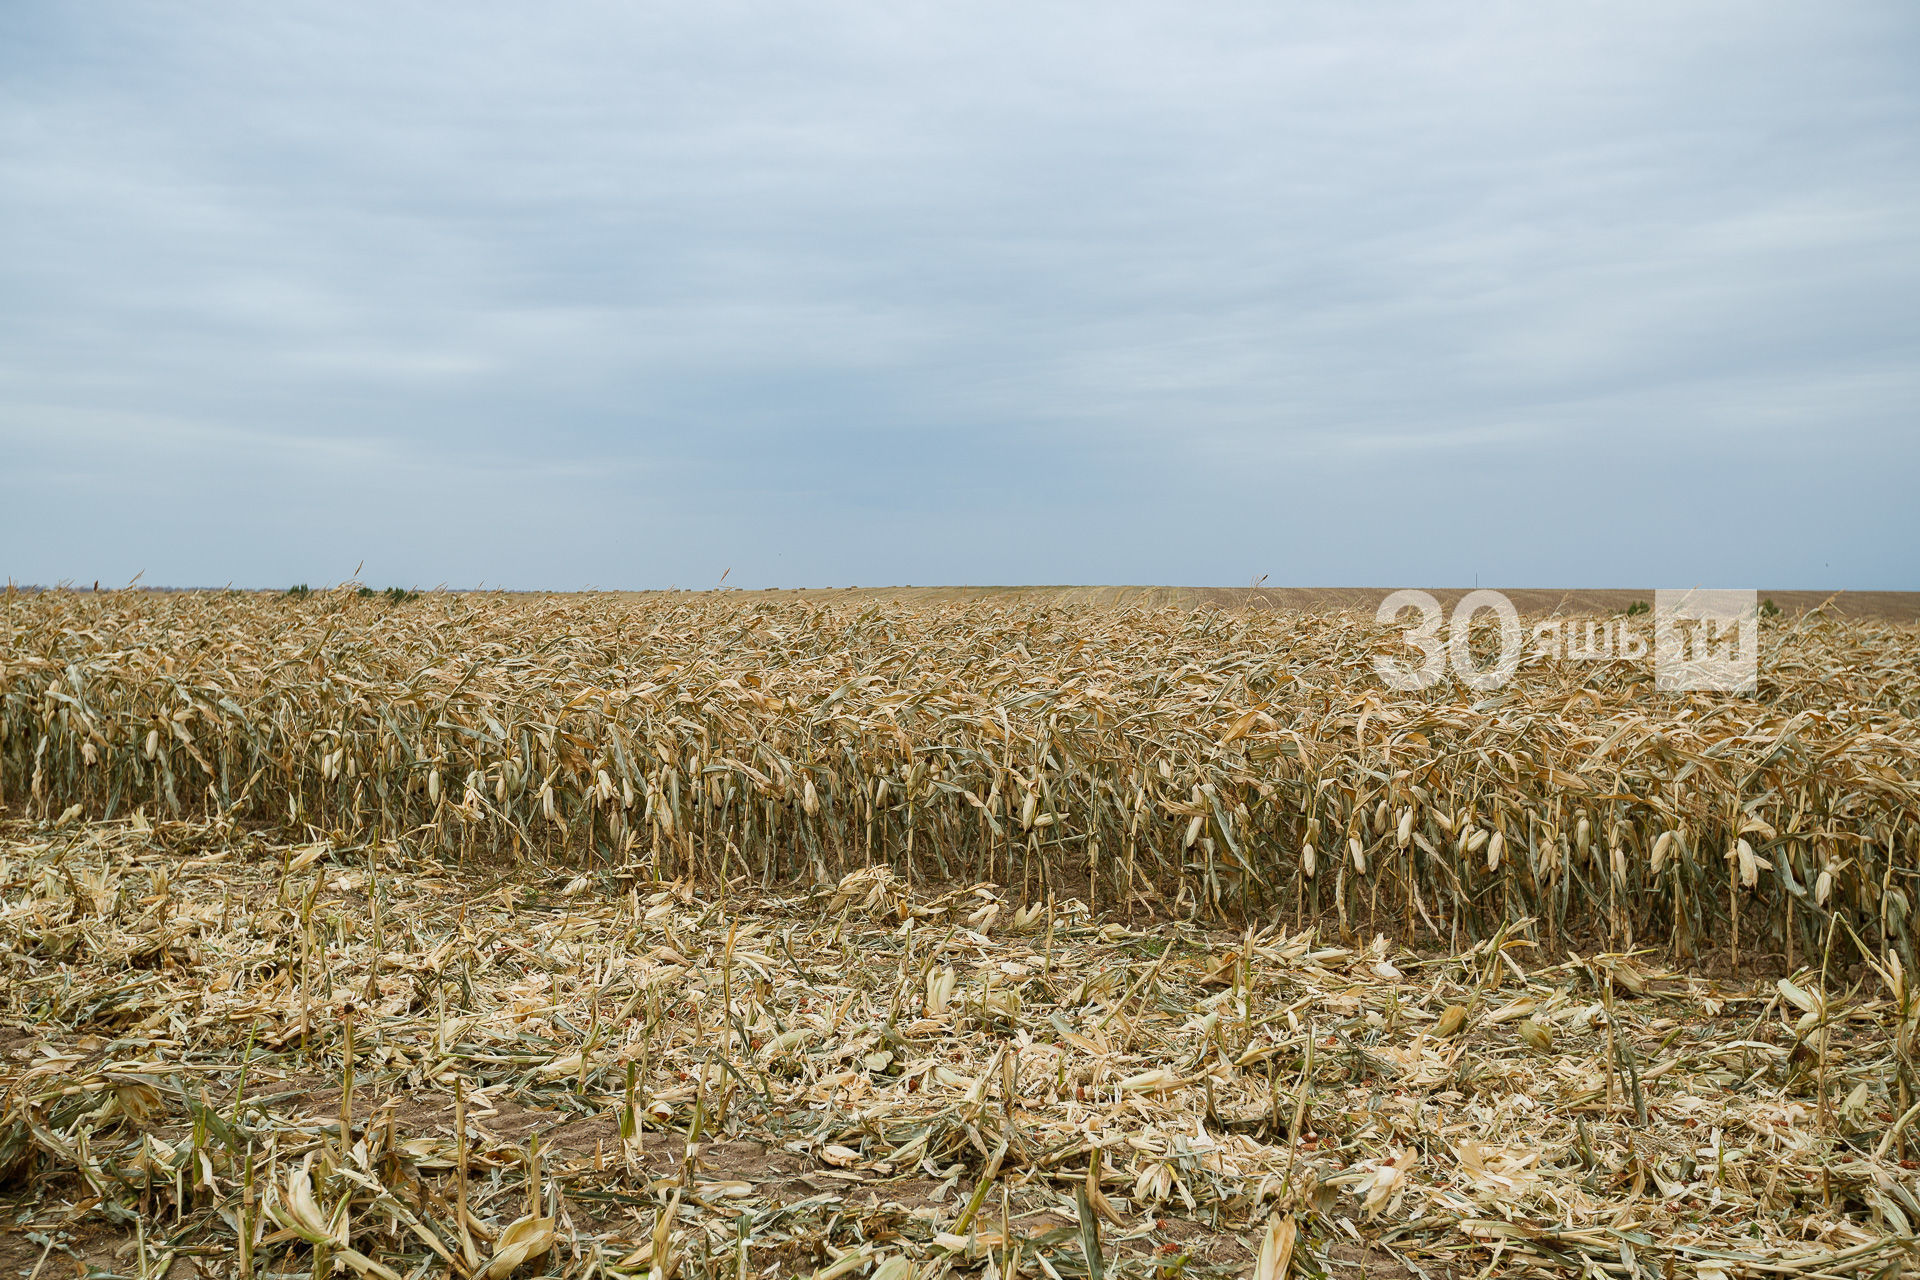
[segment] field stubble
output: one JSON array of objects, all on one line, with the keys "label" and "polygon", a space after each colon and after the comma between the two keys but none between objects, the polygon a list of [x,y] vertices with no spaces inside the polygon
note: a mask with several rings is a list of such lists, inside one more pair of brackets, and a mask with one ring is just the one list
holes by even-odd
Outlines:
[{"label": "field stubble", "polygon": [[1920,1217],[1901,1085],[1916,1029],[1915,1005],[1898,962],[1867,987],[1832,984],[1817,970],[1777,982],[1722,985],[1623,954],[1547,956],[1508,929],[1455,956],[1413,954],[1383,937],[1350,947],[1280,925],[1232,933],[1174,921],[1133,930],[1072,900],[1023,907],[989,884],[916,895],[885,865],[801,892],[654,880],[650,864],[598,868],[562,881],[523,867],[492,875],[397,845],[279,844],[229,828],[138,820],[59,827],[10,823],[0,835],[8,1038],[0,1176],[14,1190],[0,1263],[26,1270],[52,1254],[61,1274],[251,1274],[675,1276],[1082,1276],[1869,1275],[1900,1266]]}]

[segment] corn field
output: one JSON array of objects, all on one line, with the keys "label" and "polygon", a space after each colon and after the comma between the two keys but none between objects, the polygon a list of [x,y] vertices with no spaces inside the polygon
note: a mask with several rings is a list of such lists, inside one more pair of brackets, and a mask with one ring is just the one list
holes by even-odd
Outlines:
[{"label": "corn field", "polygon": [[901,606],[855,596],[759,603],[750,595],[527,597],[441,593],[399,604],[342,589],[299,600],[244,593],[8,593],[0,610],[0,800],[31,817],[191,819],[353,839],[403,838],[460,859],[513,857],[566,871],[643,863],[658,880],[822,884],[883,864],[912,887],[990,881],[1028,902],[1078,895],[1099,913],[1337,926],[1462,949],[1524,920],[1546,945],[1593,936],[1623,950],[1651,942],[1686,960],[1711,947],[1799,962],[1831,943],[1848,955],[1913,954],[1910,915],[1920,833],[1920,629],[1811,614],[1763,629],[1759,697],[1656,694],[1645,664],[1529,660],[1506,690],[1482,696],[1447,682],[1416,695],[1389,692],[1371,666],[1399,637],[1361,615],[1097,608],[1032,600]]},{"label": "corn field", "polygon": [[1401,638],[1360,614],[1126,606],[1070,600],[434,595],[368,598],[346,589],[305,595],[8,592],[0,623],[0,1273],[29,1277],[675,1280],[1251,1280],[1894,1276],[1920,1256],[1920,1005],[1911,982],[1920,629],[1811,613],[1765,623],[1757,698],[1660,694],[1646,665],[1538,658],[1498,693],[1389,691],[1372,662]]}]

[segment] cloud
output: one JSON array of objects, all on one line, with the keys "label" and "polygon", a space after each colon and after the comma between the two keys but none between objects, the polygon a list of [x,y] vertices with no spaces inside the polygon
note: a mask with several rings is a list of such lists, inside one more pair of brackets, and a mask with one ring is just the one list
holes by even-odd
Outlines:
[{"label": "cloud", "polygon": [[[392,581],[678,585],[910,581],[1465,582],[1910,586],[1920,517],[1901,483],[1919,473],[1920,341],[1920,25],[1898,4],[1816,14],[1787,7],[1178,7],[583,6],[541,15],[515,6],[66,7],[24,2],[0,15],[0,394],[10,497],[0,508],[0,571],[15,577],[277,584],[366,572]],[[1795,518],[1743,528],[1741,515],[1763,504]]]}]

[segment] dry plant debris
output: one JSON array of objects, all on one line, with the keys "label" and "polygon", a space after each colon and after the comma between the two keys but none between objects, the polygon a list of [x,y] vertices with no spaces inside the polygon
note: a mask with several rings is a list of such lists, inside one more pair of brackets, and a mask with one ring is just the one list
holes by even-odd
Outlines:
[{"label": "dry plant debris", "polygon": [[283,842],[237,825],[133,820],[0,825],[0,955],[6,966],[0,1172],[8,1186],[0,1262],[22,1275],[263,1276],[876,1277],[1470,1276],[1805,1277],[1893,1275],[1913,1252],[1916,1007],[1905,963],[1889,949],[1845,984],[1824,956],[1785,979],[1725,985],[1670,971],[1654,954],[1550,952],[1538,926],[1517,922],[1454,954],[1416,954],[1381,937],[1345,946],[1282,922],[1236,932],[1176,921],[1134,930],[1074,899],[1030,900],[989,883],[916,890],[887,865],[858,869],[830,884],[768,892],[750,878],[662,881],[651,858],[583,869],[458,859],[431,838]]}]

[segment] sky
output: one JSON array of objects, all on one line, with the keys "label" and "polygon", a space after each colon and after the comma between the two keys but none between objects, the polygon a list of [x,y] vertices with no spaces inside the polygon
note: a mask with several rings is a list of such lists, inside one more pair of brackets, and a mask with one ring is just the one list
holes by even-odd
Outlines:
[{"label": "sky", "polygon": [[1920,7],[1891,4],[791,4],[8,3],[0,7],[0,577],[35,583],[284,586],[294,582],[557,588],[1087,583],[1271,585],[1920,588]]}]

